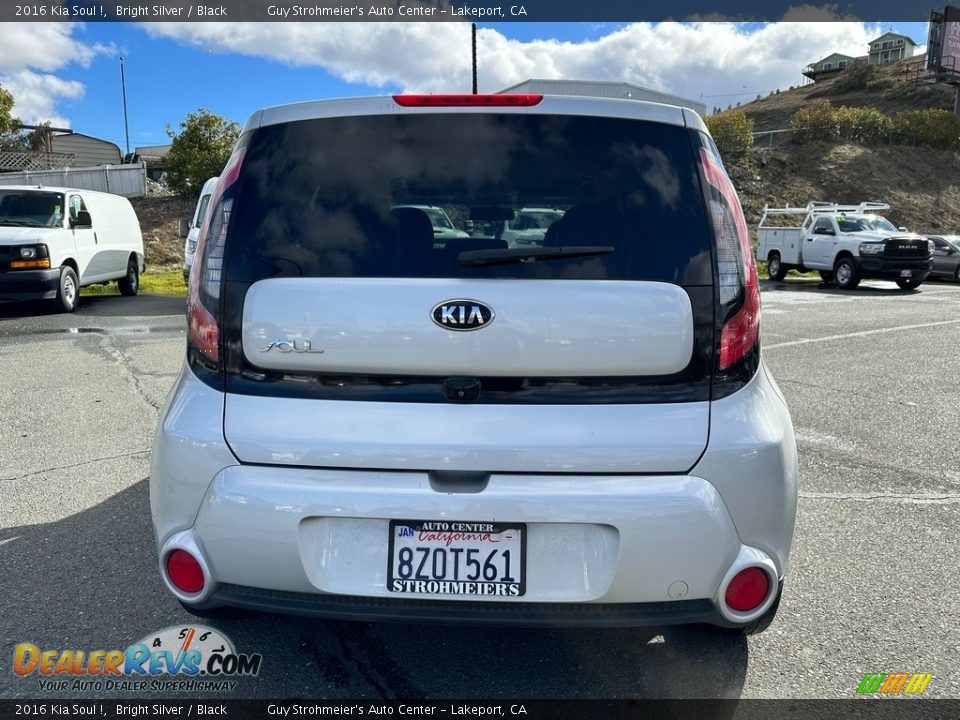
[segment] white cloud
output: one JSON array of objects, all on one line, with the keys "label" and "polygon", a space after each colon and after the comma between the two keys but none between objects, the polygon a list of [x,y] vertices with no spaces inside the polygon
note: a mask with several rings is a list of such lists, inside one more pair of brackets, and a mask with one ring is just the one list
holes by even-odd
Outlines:
[{"label": "white cloud", "polygon": [[[637,23],[620,27],[599,38],[575,43],[550,39],[526,41],[511,40],[496,28],[484,27],[478,31],[479,83],[481,91],[494,91],[529,78],[560,78],[628,81],[694,98],[702,96],[708,107],[722,99],[747,100],[754,94],[801,83],[803,66],[835,51],[856,56],[866,54],[868,40],[877,34],[877,26],[856,22],[777,23],[750,30],[739,24],[719,23]],[[211,50],[259,56],[290,66],[320,66],[345,81],[408,91],[438,92],[468,90],[471,82],[469,24],[468,23],[379,23],[146,24],[147,33]]]},{"label": "white cloud", "polygon": [[15,99],[13,114],[29,125],[41,122],[49,122],[55,127],[69,127],[69,120],[57,112],[56,103],[64,99],[76,100],[82,98],[85,90],[83,83],[63,79],[47,73],[39,73],[29,70],[20,70],[18,72],[0,77],[0,85],[12,93]]},{"label": "white cloud", "polygon": [[0,85],[11,92],[15,100],[13,114],[28,124],[49,121],[56,126],[69,125],[69,120],[57,111],[57,104],[63,100],[75,100],[83,97],[84,89],[83,83],[63,79],[53,74],[70,64],[88,67],[95,57],[102,54],[114,54],[114,48],[97,43],[85,43],[73,37],[81,26],[75,23],[0,23]]}]

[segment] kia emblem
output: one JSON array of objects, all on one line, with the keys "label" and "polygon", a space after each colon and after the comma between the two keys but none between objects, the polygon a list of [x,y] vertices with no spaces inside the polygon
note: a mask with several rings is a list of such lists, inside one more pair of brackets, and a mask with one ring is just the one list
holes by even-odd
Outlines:
[{"label": "kia emblem", "polygon": [[493,322],[495,315],[493,309],[481,302],[470,299],[451,299],[438,304],[433,308],[431,316],[434,323],[444,329],[458,331],[469,331],[481,329]]}]

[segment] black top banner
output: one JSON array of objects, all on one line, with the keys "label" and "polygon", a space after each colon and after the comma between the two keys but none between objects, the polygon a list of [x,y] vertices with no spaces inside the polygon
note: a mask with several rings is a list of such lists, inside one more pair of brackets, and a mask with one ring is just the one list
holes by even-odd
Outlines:
[{"label": "black top banner", "polygon": [[636,0],[227,0],[199,2],[192,0],[90,2],[86,0],[30,1],[0,4],[0,21],[167,22],[220,22],[439,21],[485,22],[586,21],[628,22],[635,21],[835,21],[839,20],[889,22],[928,21],[932,9],[943,9],[942,5],[932,6],[930,0],[853,0],[825,3],[801,0],[672,0],[668,2],[644,2]]}]

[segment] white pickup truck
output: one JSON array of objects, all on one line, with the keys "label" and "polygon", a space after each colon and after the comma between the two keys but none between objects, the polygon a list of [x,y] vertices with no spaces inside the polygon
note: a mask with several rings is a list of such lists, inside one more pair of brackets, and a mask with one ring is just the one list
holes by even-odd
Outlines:
[{"label": "white pickup truck", "polygon": [[[897,227],[877,213],[890,209],[888,204],[864,202],[857,205],[840,205],[812,201],[804,208],[765,208],[758,229],[758,259],[767,262],[769,277],[781,281],[792,268],[802,271],[818,270],[823,280],[843,289],[854,289],[864,278],[893,280],[904,290],[916,289],[926,278],[932,269],[932,245],[926,238]],[[790,223],[790,216],[804,218],[799,226]]]}]

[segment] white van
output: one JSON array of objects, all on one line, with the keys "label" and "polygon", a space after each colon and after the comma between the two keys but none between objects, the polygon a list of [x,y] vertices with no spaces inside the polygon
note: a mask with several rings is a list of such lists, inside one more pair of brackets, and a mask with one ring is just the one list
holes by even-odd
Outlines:
[{"label": "white van", "polygon": [[193,260],[200,231],[211,196],[216,186],[218,177],[213,177],[205,181],[192,218],[182,218],[180,222],[180,237],[185,238],[183,273],[185,283],[188,283]]},{"label": "white van", "polygon": [[78,306],[80,287],[117,280],[121,294],[131,296],[139,291],[139,274],[144,270],[144,250],[139,222],[129,201],[124,197],[87,190],[36,186],[0,186],[0,300],[26,300],[55,299],[62,311],[71,312]]}]

